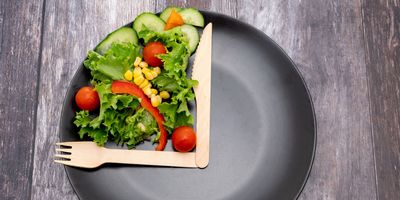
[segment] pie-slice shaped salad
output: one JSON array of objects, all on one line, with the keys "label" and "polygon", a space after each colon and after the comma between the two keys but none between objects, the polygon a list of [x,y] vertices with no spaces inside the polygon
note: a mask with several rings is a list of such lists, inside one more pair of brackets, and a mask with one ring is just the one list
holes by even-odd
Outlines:
[{"label": "pie-slice shaped salad", "polygon": [[132,27],[122,27],[109,34],[93,51],[89,51],[84,65],[91,73],[91,85],[85,86],[78,90],[75,97],[75,102],[78,109],[73,123],[79,128],[79,135],[81,139],[91,139],[100,146],[104,146],[107,141],[112,141],[130,148],[134,148],[145,140],[152,140],[153,143],[157,143],[155,149],[159,151],[164,150],[167,140],[171,135],[174,149],[181,152],[187,152],[194,149],[196,142],[196,136],[192,127],[194,120],[187,104],[195,99],[193,88],[198,82],[187,77],[186,72],[190,56],[195,52],[200,38],[197,28],[204,27],[204,19],[201,13],[193,8],[186,8],[168,7],[158,17],[155,13],[145,12],[137,16]]}]

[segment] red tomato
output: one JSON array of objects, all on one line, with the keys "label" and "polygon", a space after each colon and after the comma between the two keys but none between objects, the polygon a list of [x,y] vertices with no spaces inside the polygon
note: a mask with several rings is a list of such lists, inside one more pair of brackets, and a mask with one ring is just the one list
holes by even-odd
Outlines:
[{"label": "red tomato", "polygon": [[100,105],[100,100],[98,94],[93,88],[89,86],[85,86],[85,87],[80,88],[75,97],[75,100],[76,104],[80,109],[85,110],[92,111],[97,109]]},{"label": "red tomato", "polygon": [[180,152],[188,152],[192,150],[195,147],[196,143],[196,137],[195,132],[192,127],[186,126],[180,126],[173,131],[172,138],[172,143],[175,149]]},{"label": "red tomato", "polygon": [[144,47],[143,51],[143,55],[145,62],[146,62],[151,66],[155,67],[163,65],[162,64],[162,60],[155,56],[157,55],[166,53],[166,49],[164,45],[160,42],[150,42]]}]

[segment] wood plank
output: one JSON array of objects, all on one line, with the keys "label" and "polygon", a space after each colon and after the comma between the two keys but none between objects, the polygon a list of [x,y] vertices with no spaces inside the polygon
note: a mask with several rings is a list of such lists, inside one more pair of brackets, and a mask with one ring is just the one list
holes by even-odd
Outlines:
[{"label": "wood plank", "polygon": [[193,7],[199,9],[206,10],[210,9],[212,1],[213,2],[215,1],[205,0],[158,0],[159,4],[165,6],[160,6],[163,8],[170,6],[183,7]]},{"label": "wood plank", "polygon": [[225,14],[236,18],[236,9],[237,1],[227,0],[175,0],[157,0],[157,12],[161,12],[164,8],[168,6],[189,7],[193,7],[201,10],[205,10],[208,11],[208,10]]},{"label": "wood plank", "polygon": [[396,0],[382,1],[369,1],[363,0],[362,4],[366,58],[367,74],[369,89],[369,96],[371,103],[372,132],[374,144],[377,179],[378,199],[400,199],[400,100],[400,5],[400,1]]},{"label": "wood plank", "polygon": [[47,0],[45,7],[43,45],[39,92],[39,103],[38,108],[34,164],[32,186],[32,199],[72,199],[77,199],[70,184],[67,179],[65,171],[62,165],[53,163],[53,159],[55,143],[59,141],[58,130],[58,126],[60,118],[62,102],[68,85],[74,73],[86,56],[88,50],[93,49],[98,42],[110,32],[123,25],[130,22],[141,12],[146,11],[155,11],[155,1],[133,1],[109,0],[97,1],[93,0],[89,1],[63,1]]},{"label": "wood plank", "polygon": [[32,157],[33,151],[37,97],[38,66],[42,17],[42,0],[28,1],[27,0],[16,3],[10,0],[4,0],[0,2],[0,89],[1,93],[0,98],[0,158],[1,162],[0,167],[0,199],[30,199]]},{"label": "wood plank", "polygon": [[298,1],[283,0],[281,1],[257,1],[245,2],[239,1],[238,14],[239,18],[261,29],[281,45],[295,61],[309,88],[313,99],[317,119],[318,141],[315,160],[311,175],[300,199],[376,199],[375,177],[372,142],[370,133],[371,129],[370,121],[368,93],[364,53],[361,11],[361,4],[357,1],[320,1],[316,0]]}]

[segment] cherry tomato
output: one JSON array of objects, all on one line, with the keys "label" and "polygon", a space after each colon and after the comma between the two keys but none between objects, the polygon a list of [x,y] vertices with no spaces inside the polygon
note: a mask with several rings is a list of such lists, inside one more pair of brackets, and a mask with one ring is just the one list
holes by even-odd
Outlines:
[{"label": "cherry tomato", "polygon": [[180,126],[173,131],[172,138],[172,143],[175,149],[180,152],[188,152],[192,150],[195,147],[196,143],[196,137],[195,132],[192,127],[186,126]]},{"label": "cherry tomato", "polygon": [[100,100],[98,94],[93,88],[89,86],[85,86],[85,87],[80,88],[75,97],[75,100],[76,104],[80,109],[85,110],[92,111],[97,109],[100,105]]},{"label": "cherry tomato", "polygon": [[144,47],[143,51],[143,55],[145,62],[146,62],[151,66],[155,67],[163,65],[162,64],[162,60],[155,56],[157,55],[166,53],[166,49],[164,45],[160,42],[150,42]]}]

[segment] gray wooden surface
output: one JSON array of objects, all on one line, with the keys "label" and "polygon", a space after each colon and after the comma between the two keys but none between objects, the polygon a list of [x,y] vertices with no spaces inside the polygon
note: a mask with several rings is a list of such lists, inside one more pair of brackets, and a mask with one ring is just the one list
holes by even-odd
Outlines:
[{"label": "gray wooden surface", "polygon": [[251,24],[263,31],[281,45],[297,64],[310,90],[314,103],[317,120],[318,140],[314,166],[300,199],[400,199],[400,0],[342,0],[334,1],[302,0],[238,1],[220,0],[205,1],[155,0],[143,1],[99,0],[76,1],[54,0],[22,0],[18,1],[2,0],[0,4],[0,125],[0,199],[77,199],[68,181],[63,167],[52,162],[54,143],[59,140],[57,131],[63,98],[73,74],[86,55],[105,35],[118,27],[132,21],[137,14],[144,11],[160,11],[168,5],[189,6],[223,13]]}]

